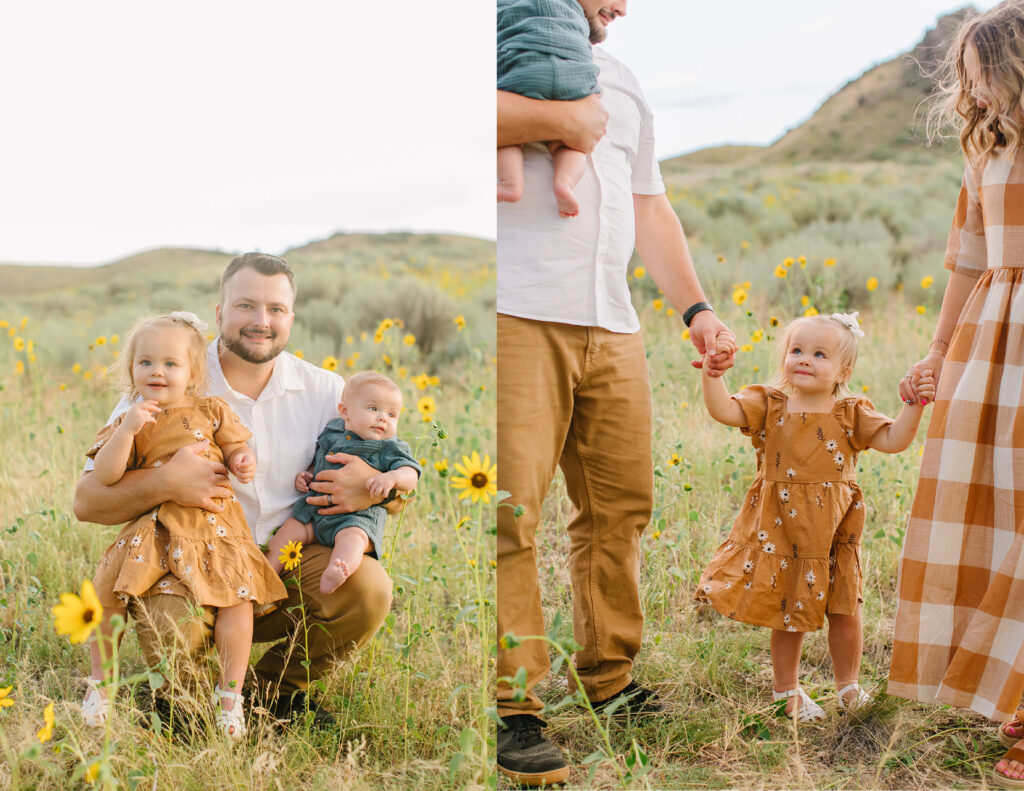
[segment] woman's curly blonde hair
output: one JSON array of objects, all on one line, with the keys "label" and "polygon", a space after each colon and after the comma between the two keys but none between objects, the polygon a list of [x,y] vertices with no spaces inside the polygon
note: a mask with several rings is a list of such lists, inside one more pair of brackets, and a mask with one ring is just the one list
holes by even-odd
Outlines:
[{"label": "woman's curly blonde hair", "polygon": [[[1022,127],[1018,113],[1024,93],[1024,0],[1007,0],[985,13],[970,12],[957,31],[942,63],[935,74],[937,86],[930,98],[927,119],[928,143],[955,134],[968,161],[976,168],[997,149],[1005,149],[1011,157],[1022,143]],[[978,54],[982,75],[991,92],[991,105],[981,109],[972,95],[972,86],[964,64],[964,52],[969,44]]]}]

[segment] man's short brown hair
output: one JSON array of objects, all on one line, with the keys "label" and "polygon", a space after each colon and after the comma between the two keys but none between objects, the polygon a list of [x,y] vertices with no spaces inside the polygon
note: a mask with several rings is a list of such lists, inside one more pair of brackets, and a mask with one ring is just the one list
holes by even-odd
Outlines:
[{"label": "man's short brown hair", "polygon": [[283,274],[287,277],[294,297],[297,292],[293,272],[289,264],[279,257],[263,253],[251,252],[234,258],[223,272],[220,284],[219,299],[220,304],[224,304],[225,284],[240,270],[246,268],[252,269],[263,275],[270,276]]}]

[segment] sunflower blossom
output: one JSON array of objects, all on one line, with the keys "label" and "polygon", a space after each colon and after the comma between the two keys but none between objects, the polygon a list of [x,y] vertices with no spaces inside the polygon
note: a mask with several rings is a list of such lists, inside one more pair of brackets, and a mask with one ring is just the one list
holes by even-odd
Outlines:
[{"label": "sunflower blossom", "polygon": [[42,744],[48,741],[52,738],[54,723],[54,703],[50,702],[44,709],[44,727],[37,732],[37,737]]},{"label": "sunflower blossom", "polygon": [[98,599],[91,581],[85,579],[82,584],[81,596],[71,593],[60,594],[61,604],[51,608],[55,618],[55,629],[58,634],[67,634],[72,644],[84,642],[101,621],[103,613],[103,608]]},{"label": "sunflower blossom", "polygon": [[478,453],[474,451],[470,457],[463,455],[462,464],[456,463],[455,468],[461,475],[452,477],[452,485],[456,488],[462,490],[458,499],[470,498],[474,504],[480,502],[489,503],[491,496],[496,496],[497,492],[496,473],[496,464],[492,466],[489,455],[485,455],[482,462]]},{"label": "sunflower blossom", "polygon": [[4,688],[0,688],[0,708],[8,707],[14,705],[14,701],[9,696],[13,689],[13,685]]},{"label": "sunflower blossom", "polygon": [[285,571],[292,571],[298,566],[302,558],[302,542],[294,540],[289,542],[282,548],[278,559],[283,565]]}]

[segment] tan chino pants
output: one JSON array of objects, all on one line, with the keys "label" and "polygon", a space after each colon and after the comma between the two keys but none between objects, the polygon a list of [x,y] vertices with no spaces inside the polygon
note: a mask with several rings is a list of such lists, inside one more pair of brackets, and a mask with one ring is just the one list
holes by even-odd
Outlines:
[{"label": "tan chino pants", "polygon": [[[640,648],[643,621],[639,595],[640,537],[651,516],[653,477],[651,453],[651,394],[642,335],[613,333],[603,329],[529,320],[498,315],[498,487],[511,493],[510,506],[498,508],[498,637],[511,632],[517,636],[544,635],[535,535],[541,518],[543,501],[559,464],[562,469],[573,508],[569,529],[574,638],[584,648],[576,654],[576,665],[588,698],[602,699],[615,695],[631,681],[632,660]],[[512,649],[498,651],[498,677],[514,676],[520,666],[527,670],[528,699],[517,703],[508,683],[498,683],[498,716],[539,712],[542,706],[532,687],[551,670],[547,646],[539,641],[527,641]],[[525,512],[516,520],[512,507],[522,506]]]}]

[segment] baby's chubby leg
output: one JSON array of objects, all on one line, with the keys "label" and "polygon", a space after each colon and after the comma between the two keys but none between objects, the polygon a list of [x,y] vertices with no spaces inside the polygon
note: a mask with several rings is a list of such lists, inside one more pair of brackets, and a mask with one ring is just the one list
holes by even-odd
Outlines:
[{"label": "baby's chubby leg", "polygon": [[285,522],[274,534],[269,541],[266,556],[269,562],[279,574],[283,570],[283,564],[280,560],[280,555],[284,546],[292,541],[299,541],[305,546],[315,541],[311,525],[303,523],[294,518],[290,517]]},{"label": "baby's chubby leg", "polygon": [[517,202],[522,196],[524,179],[523,154],[521,146],[505,146],[497,149],[497,202]]},{"label": "baby's chubby leg", "polygon": [[560,145],[556,148],[551,148],[554,169],[553,184],[554,192],[560,216],[565,217],[575,217],[579,212],[579,204],[573,189],[583,176],[586,164],[586,153]]},{"label": "baby's chubby leg", "polygon": [[361,529],[357,527],[345,527],[336,534],[329,564],[321,576],[320,587],[321,592],[325,594],[331,593],[339,587],[354,573],[361,563],[363,557],[371,547],[367,534]]}]

